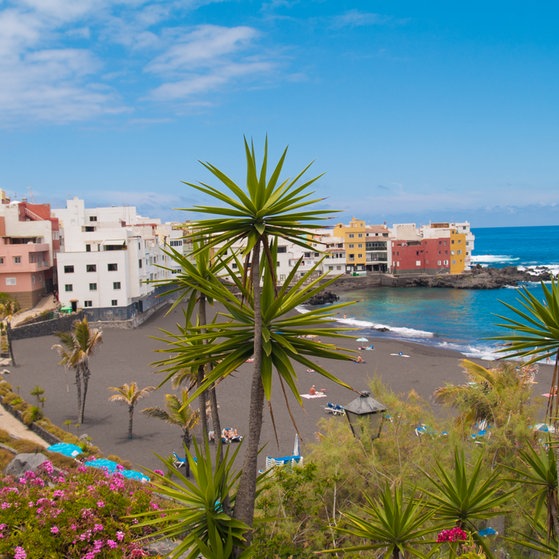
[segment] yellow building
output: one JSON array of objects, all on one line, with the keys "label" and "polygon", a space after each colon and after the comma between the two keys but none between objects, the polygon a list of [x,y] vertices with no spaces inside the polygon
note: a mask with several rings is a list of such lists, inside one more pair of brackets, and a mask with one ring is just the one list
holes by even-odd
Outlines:
[{"label": "yellow building", "polygon": [[344,239],[344,247],[346,255],[346,272],[366,272],[366,225],[364,220],[352,218],[349,225],[337,224],[333,230],[333,236]]},{"label": "yellow building", "polygon": [[467,243],[466,234],[457,232],[456,230],[452,229],[450,233],[450,274],[459,274],[463,273],[466,267]]}]

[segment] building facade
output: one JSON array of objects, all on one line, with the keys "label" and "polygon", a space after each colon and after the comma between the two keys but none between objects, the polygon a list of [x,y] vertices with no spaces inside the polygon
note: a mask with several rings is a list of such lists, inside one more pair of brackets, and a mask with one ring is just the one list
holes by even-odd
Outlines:
[{"label": "building facade", "polygon": [[41,298],[55,290],[56,276],[56,257],[59,247],[59,221],[52,215],[49,204],[33,204],[26,201],[10,201],[2,191],[0,191],[1,200],[0,207],[0,291],[6,293],[18,301],[22,309],[33,307]]},{"label": "building facade", "polygon": [[161,302],[159,295],[167,289],[154,283],[172,277],[172,272],[169,268],[170,260],[164,251],[172,239],[176,239],[183,234],[174,232],[170,224],[163,225],[157,220],[145,218],[137,215],[135,207],[127,206],[86,209],[83,200],[75,198],[68,201],[66,209],[56,209],[52,212],[59,218],[62,232],[61,247],[57,262],[59,295],[60,303],[66,307],[84,309],[91,320],[129,320],[158,306]]}]

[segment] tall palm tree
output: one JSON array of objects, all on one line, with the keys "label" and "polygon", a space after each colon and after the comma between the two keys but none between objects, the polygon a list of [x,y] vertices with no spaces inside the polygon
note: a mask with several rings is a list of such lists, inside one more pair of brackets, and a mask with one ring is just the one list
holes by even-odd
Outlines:
[{"label": "tall palm tree", "polygon": [[[553,372],[546,413],[548,420],[554,424],[556,434],[559,426],[559,280],[552,280],[550,284],[541,283],[543,297],[542,301],[526,288],[520,288],[518,306],[503,302],[506,307],[512,312],[511,316],[498,315],[503,322],[498,325],[509,330],[508,334],[497,336],[492,339],[505,342],[505,346],[499,351],[508,357],[524,359],[527,364],[535,363],[546,359],[554,359]],[[552,518],[554,534],[559,534],[559,511],[555,510]],[[556,453],[556,464],[559,469],[559,445],[554,443],[553,447]]]},{"label": "tall palm tree", "polygon": [[61,358],[59,364],[74,370],[77,390],[78,416],[78,423],[83,424],[84,420],[86,399],[91,371],[89,365],[89,360],[94,351],[102,341],[102,330],[95,328],[90,328],[87,318],[74,321],[71,331],[65,332],[58,332],[56,335],[59,339],[61,343],[52,345],[52,349],[56,350]]},{"label": "tall palm tree", "polygon": [[[169,424],[179,427],[182,431],[182,442],[184,448],[190,450],[192,439],[191,431],[198,423],[200,419],[200,411],[192,408],[189,404],[189,392],[187,388],[183,388],[181,392],[181,396],[180,400],[175,394],[165,394],[165,409],[158,407],[151,407],[142,410],[142,413],[154,418],[164,421]],[[186,472],[187,478],[190,474],[189,469],[189,461],[185,461],[187,470]]]},{"label": "tall palm tree", "polygon": [[[191,281],[191,277],[198,277],[206,281],[220,275],[223,270],[223,260],[219,258],[212,258],[210,248],[199,242],[193,242],[193,255],[187,256],[171,247],[164,251],[173,261],[181,267],[181,271],[177,274],[173,274],[171,279],[159,280],[161,284],[169,287],[165,294],[178,296],[171,307],[170,311],[177,307],[181,302],[186,302],[185,317],[185,324],[187,328],[192,321],[202,326],[207,323],[207,304],[213,305],[214,300],[209,297]],[[216,433],[221,432],[218,409],[216,389],[213,385],[209,390],[210,401],[212,413],[213,429]],[[204,436],[208,436],[207,396],[206,391],[201,391],[199,397],[200,419]],[[206,367],[202,365],[197,368],[194,376],[197,384],[201,385],[204,379]],[[181,373],[174,380],[180,384],[185,375]],[[193,315],[197,309],[197,320],[193,320]],[[163,267],[168,270],[172,269]]]},{"label": "tall palm tree", "polygon": [[[332,212],[328,210],[309,209],[312,204],[320,202],[320,198],[313,199],[309,188],[319,177],[303,181],[303,177],[310,165],[292,179],[280,179],[287,154],[286,148],[268,177],[268,144],[266,138],[262,163],[259,170],[254,145],[245,139],[246,182],[243,188],[211,163],[201,163],[220,183],[219,188],[203,183],[184,183],[213,199],[216,205],[198,205],[188,210],[211,216],[194,223],[194,239],[210,248],[217,247],[220,253],[239,245],[243,245],[244,267],[238,285],[242,290],[244,301],[250,300],[250,306],[236,309],[251,328],[251,348],[236,349],[233,343],[228,346],[229,358],[225,357],[207,377],[214,379],[221,374],[227,374],[252,354],[254,361],[249,401],[249,432],[246,443],[244,460],[235,509],[235,517],[251,527],[253,521],[258,455],[265,396],[269,397],[271,385],[269,381],[273,366],[285,368],[288,364],[273,359],[270,351],[272,344],[270,326],[264,324],[264,312],[270,312],[262,302],[263,289],[268,289],[267,301],[276,309],[271,313],[277,318],[280,313],[281,300],[273,297],[277,293],[276,262],[272,252],[277,240],[281,238],[314,251],[308,240],[308,230]],[[220,292],[226,302],[234,305],[227,294]],[[216,287],[210,286],[203,291],[209,295]],[[229,332],[231,341],[235,337],[231,326]],[[289,354],[289,348],[284,347],[284,352]],[[279,348],[282,342],[274,340]],[[268,263],[264,270],[262,262]],[[289,387],[296,392],[294,384]],[[205,280],[202,285],[211,283]]]},{"label": "tall palm tree", "polygon": [[129,418],[128,425],[128,438],[133,439],[133,419],[135,408],[139,401],[145,397],[155,389],[155,386],[148,386],[140,389],[136,382],[132,382],[129,384],[126,383],[118,387],[109,387],[110,390],[116,393],[109,397],[109,401],[116,402],[121,402],[127,405]]}]

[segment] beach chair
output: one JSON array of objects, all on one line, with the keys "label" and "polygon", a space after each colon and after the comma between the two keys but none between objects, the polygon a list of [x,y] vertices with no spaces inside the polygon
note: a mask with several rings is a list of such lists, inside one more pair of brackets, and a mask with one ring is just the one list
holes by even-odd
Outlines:
[{"label": "beach chair", "polygon": [[174,466],[178,469],[184,468],[186,464],[186,459],[187,458],[178,456],[176,452],[174,450],[172,454],[173,456],[174,462]]},{"label": "beach chair", "polygon": [[292,467],[295,465],[303,465],[303,457],[299,455],[289,455],[291,456],[275,457],[266,456],[266,470],[276,467]]},{"label": "beach chair", "polygon": [[328,413],[332,415],[345,415],[345,410],[342,405],[331,403],[333,402],[328,402],[324,409],[326,413]]},{"label": "beach chair", "polygon": [[[178,456],[176,452],[174,450],[172,454],[173,456],[173,462],[174,466],[178,469],[184,468],[186,464],[187,460],[185,457]],[[195,463],[197,462],[197,458],[193,456],[193,459]]]}]

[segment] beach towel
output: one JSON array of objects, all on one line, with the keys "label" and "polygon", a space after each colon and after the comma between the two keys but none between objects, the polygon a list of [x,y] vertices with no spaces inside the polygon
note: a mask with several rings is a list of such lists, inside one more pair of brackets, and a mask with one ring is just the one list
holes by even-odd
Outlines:
[{"label": "beach towel", "polygon": [[314,394],[301,394],[301,398],[302,397],[307,399],[320,398],[326,397],[326,393],[322,392],[318,392]]}]

